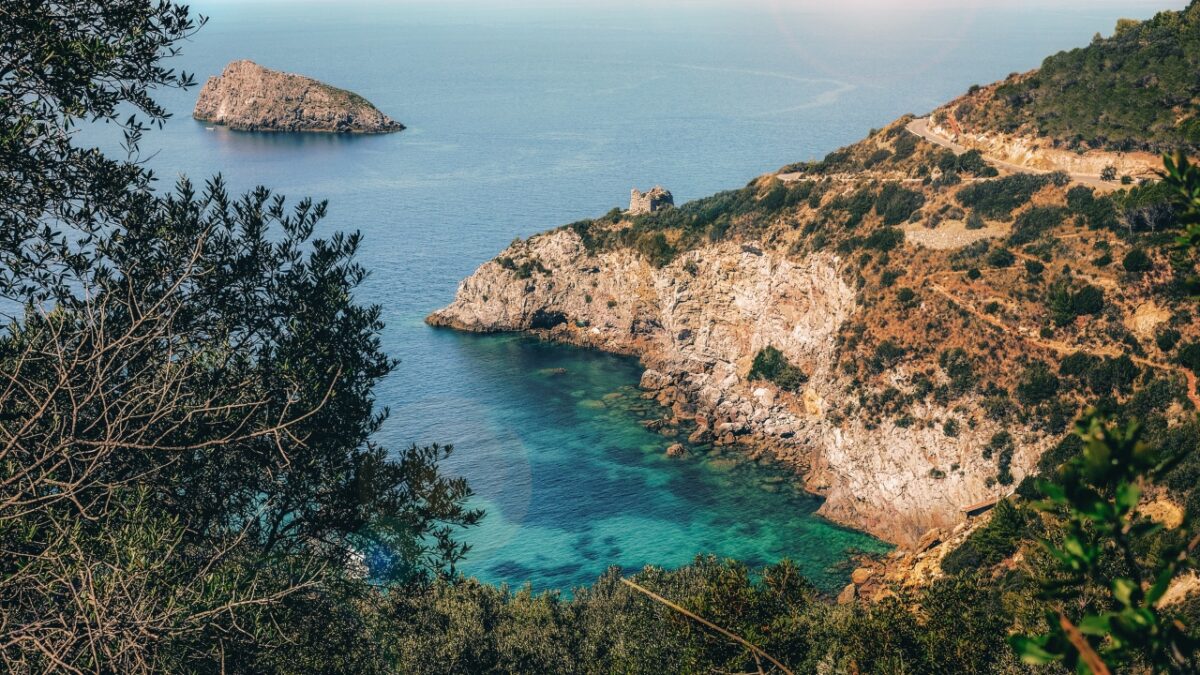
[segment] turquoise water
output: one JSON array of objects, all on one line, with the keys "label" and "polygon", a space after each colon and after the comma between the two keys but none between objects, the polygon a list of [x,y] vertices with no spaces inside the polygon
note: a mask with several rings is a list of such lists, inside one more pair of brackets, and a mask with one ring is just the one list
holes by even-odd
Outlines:
[{"label": "turquoise water", "polygon": [[144,146],[165,181],[183,173],[200,179],[220,170],[236,190],[264,184],[293,196],[311,195],[332,201],[328,229],[360,229],[367,235],[361,261],[374,272],[362,295],[384,307],[386,348],[403,362],[378,395],[393,413],[380,439],[393,447],[439,442],[457,446],[447,468],[469,478],[488,517],[465,537],[475,546],[462,569],[486,580],[564,589],[590,582],[608,566],[681,565],[702,552],[760,563],[791,557],[826,590],[844,583],[851,551],[884,551],[883,544],[812,516],[819,503],[783,482],[781,472],[701,449],[685,460],[664,457],[669,440],[638,424],[655,413],[633,390],[640,371],[633,361],[505,336],[472,336],[428,329],[421,319],[451,299],[458,281],[516,237],[607,211],[627,200],[630,187],[662,183],[686,200],[738,185],[787,163],[819,157],[906,112],[925,112],[970,86],[1035,66],[1049,51],[1086,42],[1121,16],[1146,16],[1155,5],[1142,2],[942,3],[938,10],[855,0],[828,11],[818,2],[603,3],[454,3],[208,2],[193,5],[213,18],[176,63],[204,79],[238,57],[306,74],[355,90],[410,127],[400,135],[360,138],[242,134],[209,128],[188,118],[196,92],[166,92],[161,99],[179,115]]}]

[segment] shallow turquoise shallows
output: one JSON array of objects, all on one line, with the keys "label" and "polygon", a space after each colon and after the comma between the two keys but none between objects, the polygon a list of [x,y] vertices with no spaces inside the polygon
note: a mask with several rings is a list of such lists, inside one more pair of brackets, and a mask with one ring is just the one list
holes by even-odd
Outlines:
[{"label": "shallow turquoise shallows", "polygon": [[514,239],[627,204],[630,188],[663,183],[682,201],[737,186],[790,162],[817,158],[910,111],[925,112],[970,86],[1036,66],[1044,53],[1087,42],[1096,30],[1110,31],[1118,16],[1145,16],[1158,1],[947,3],[928,11],[909,3],[849,2],[570,2],[566,0],[378,2],[201,0],[192,6],[213,18],[174,64],[204,79],[241,57],[352,89],[410,128],[399,135],[355,138],[234,133],[189,119],[197,91],[161,94],[177,118],[147,137],[144,149],[166,188],[181,173],[200,181],[219,170],[238,192],[262,183],[292,197],[311,195],[332,202],[325,231],[359,228],[366,235],[361,260],[373,273],[360,295],[384,308],[384,345],[402,364],[377,392],[393,413],[379,440],[392,447],[439,442],[457,446],[446,468],[469,479],[488,514],[483,525],[464,535],[474,548],[460,569],[485,580],[564,590],[593,581],[607,566],[680,565],[706,552],[759,564],[790,557],[825,590],[845,584],[852,551],[885,551],[884,544],[813,516],[820,502],[794,490],[783,471],[699,448],[687,459],[666,458],[667,439],[639,424],[656,413],[636,392],[637,362],[505,336],[472,336],[428,329],[421,319],[452,299],[457,283]]}]

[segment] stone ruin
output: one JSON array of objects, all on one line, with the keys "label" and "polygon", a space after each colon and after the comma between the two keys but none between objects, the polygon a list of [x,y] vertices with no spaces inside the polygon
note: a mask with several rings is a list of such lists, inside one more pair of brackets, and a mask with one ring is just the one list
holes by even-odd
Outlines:
[{"label": "stone ruin", "polygon": [[628,213],[632,216],[654,213],[674,205],[673,195],[669,191],[660,186],[656,186],[649,191],[644,193],[635,188],[631,190],[631,199]]}]

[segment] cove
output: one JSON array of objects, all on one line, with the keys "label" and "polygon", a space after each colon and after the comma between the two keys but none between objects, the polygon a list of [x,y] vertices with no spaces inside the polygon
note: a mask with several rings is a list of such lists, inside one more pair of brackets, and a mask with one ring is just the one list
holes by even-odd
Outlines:
[{"label": "cove", "polygon": [[446,467],[467,478],[478,495],[472,504],[487,511],[484,525],[464,534],[473,548],[460,570],[488,582],[521,585],[528,580],[535,590],[570,589],[591,583],[610,565],[631,572],[650,564],[671,568],[688,564],[696,555],[711,554],[758,566],[789,558],[820,589],[831,592],[848,582],[848,560],[856,553],[883,553],[891,547],[864,534],[845,529],[815,515],[821,501],[796,487],[797,477],[785,467],[749,460],[741,450],[690,445],[687,457],[667,457],[667,446],[686,441],[687,429],[669,437],[640,424],[661,418],[662,408],[636,388],[642,369],[635,359],[552,344],[517,335],[465,335],[436,330],[437,338],[475,371],[473,401],[444,401],[466,424],[459,428],[468,438]]},{"label": "cove", "polygon": [[[166,191],[181,174],[198,183],[220,171],[235,194],[264,184],[295,200],[304,196],[330,200],[329,216],[316,234],[361,230],[365,240],[357,260],[371,272],[358,297],[382,307],[384,349],[401,364],[377,389],[378,403],[392,412],[377,441],[388,448],[448,442],[457,447],[446,469],[469,478],[488,517],[464,536],[474,547],[460,570],[488,581],[564,590],[593,581],[606,567],[679,566],[702,551],[759,565],[789,556],[823,589],[840,587],[850,551],[884,551],[883,544],[813,516],[820,500],[797,491],[784,471],[745,462],[740,455],[696,450],[685,460],[666,458],[667,439],[639,425],[652,412],[634,389],[641,370],[633,360],[550,345],[515,336],[475,336],[428,329],[422,318],[453,299],[456,284],[513,240],[626,205],[630,188],[664,184],[682,202],[734,187],[791,162],[818,158],[907,112],[926,111],[978,83],[1037,66],[1046,53],[1111,28],[1117,16],[1138,12],[1132,0],[1082,14],[1016,2],[952,13],[904,6],[874,8],[868,22],[856,8],[779,12],[778,3],[733,3],[727,8],[668,3],[631,12],[604,2],[556,9],[477,2],[468,14],[456,3],[295,3],[201,0],[195,8],[212,19],[168,66],[194,73],[201,82],[238,58],[306,75],[359,93],[410,128],[398,135],[358,138],[238,133],[189,120],[198,91],[163,90],[155,97],[177,117],[148,135],[142,147]],[[111,129],[85,129],[84,138],[121,157],[120,136]]]}]

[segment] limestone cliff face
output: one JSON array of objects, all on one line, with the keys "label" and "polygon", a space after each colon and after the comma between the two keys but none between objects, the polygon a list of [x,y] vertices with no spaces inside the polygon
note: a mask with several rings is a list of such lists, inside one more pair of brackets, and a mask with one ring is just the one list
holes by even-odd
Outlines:
[{"label": "limestone cliff face", "polygon": [[272,70],[247,60],[230,63],[220,76],[210,78],[202,89],[193,114],[195,119],[228,126],[236,130],[339,133],[386,133],[400,131],[406,127],[387,116],[357,94],[327,85],[307,77]]},{"label": "limestone cliff face", "polygon": [[[827,498],[821,513],[830,518],[900,544],[912,544],[932,528],[952,528],[966,519],[961,508],[1012,491],[989,480],[995,473],[994,463],[982,460],[980,449],[997,429],[981,425],[950,439],[939,426],[901,428],[889,422],[841,418],[839,409],[854,393],[850,382],[835,369],[839,327],[858,311],[855,292],[844,281],[839,258],[821,253],[796,261],[755,244],[725,242],[690,251],[659,270],[628,248],[590,254],[576,233],[566,228],[517,243],[462,282],[453,304],[429,316],[429,324],[471,331],[532,331],[556,340],[640,357],[647,368],[641,383],[681,418],[694,419],[698,427],[693,441],[743,445],[752,453],[771,452],[798,469],[810,490]],[[811,375],[805,392],[781,392],[770,384],[746,380],[754,355],[771,345]],[[1018,480],[1033,466],[1043,447],[1037,443],[1019,446],[1012,468]],[[951,411],[927,407],[918,416],[928,419],[946,419]],[[900,381],[909,375],[898,371],[890,375]]]}]

